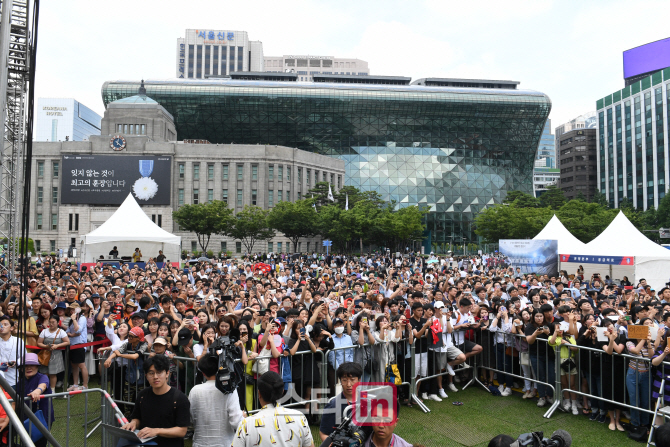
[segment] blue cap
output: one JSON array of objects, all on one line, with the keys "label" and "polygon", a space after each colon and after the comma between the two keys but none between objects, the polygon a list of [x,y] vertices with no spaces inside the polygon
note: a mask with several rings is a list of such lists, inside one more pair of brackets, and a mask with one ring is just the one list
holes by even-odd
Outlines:
[{"label": "blue cap", "polygon": [[56,307],[56,309],[67,309],[68,306],[63,302],[59,302]]}]

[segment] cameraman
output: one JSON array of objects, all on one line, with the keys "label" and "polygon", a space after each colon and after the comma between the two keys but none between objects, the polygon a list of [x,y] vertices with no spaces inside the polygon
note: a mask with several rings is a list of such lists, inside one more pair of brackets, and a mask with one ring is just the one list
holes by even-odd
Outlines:
[{"label": "cameraman", "polygon": [[245,447],[273,445],[278,443],[283,446],[292,447],[315,447],[306,417],[300,411],[284,408],[276,402],[281,398],[284,392],[284,384],[281,376],[273,371],[269,371],[258,378],[257,383],[259,401],[263,408],[257,414],[247,417],[240,423],[232,443],[231,447]]},{"label": "cameraman", "polygon": [[229,394],[225,394],[216,389],[215,382],[218,365],[218,356],[206,353],[198,362],[198,368],[202,373],[206,382],[192,388],[189,394],[189,399],[191,406],[191,418],[194,428],[193,447],[219,446],[223,445],[227,446],[231,444],[235,435],[235,431],[243,417],[236,390]]},{"label": "cameraman", "polygon": [[363,368],[359,363],[351,362],[344,362],[337,368],[336,375],[340,381],[342,388],[342,393],[329,401],[329,402],[324,408],[322,416],[319,435],[322,442],[340,425],[344,418],[343,414],[346,407],[353,402],[353,390],[356,383],[360,382],[363,375]]}]

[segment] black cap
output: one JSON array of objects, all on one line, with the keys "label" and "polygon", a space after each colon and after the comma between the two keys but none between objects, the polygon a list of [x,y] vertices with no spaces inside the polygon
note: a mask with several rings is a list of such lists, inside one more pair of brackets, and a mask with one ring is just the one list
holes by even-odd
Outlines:
[{"label": "black cap", "polygon": [[192,335],[191,331],[187,328],[183,328],[179,331],[178,336],[178,345],[181,346],[186,346],[191,339],[192,339]]}]

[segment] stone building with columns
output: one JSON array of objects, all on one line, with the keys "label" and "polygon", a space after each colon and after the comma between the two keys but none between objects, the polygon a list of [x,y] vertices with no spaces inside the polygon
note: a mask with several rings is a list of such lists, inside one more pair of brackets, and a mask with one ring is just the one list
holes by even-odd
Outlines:
[{"label": "stone building with columns", "polygon": [[[89,178],[88,187],[72,189],[71,182],[75,182],[68,164],[70,160],[88,157],[110,160],[121,166],[142,157],[158,157],[170,160],[170,170],[153,174],[159,184],[170,185],[169,197],[159,204],[138,200],[146,214],[159,226],[182,237],[182,250],[189,252],[200,251],[195,234],[181,231],[172,219],[172,212],[183,205],[223,199],[237,213],[246,205],[256,205],[268,210],[281,201],[293,201],[303,198],[318,181],[330,182],[334,193],[343,186],[345,172],[343,160],[284,146],[233,144],[214,144],[201,140],[178,141],[173,116],[141,88],[139,94],[110,103],[102,119],[100,136],[91,136],[89,141],[37,142],[33,143],[31,221],[30,235],[38,252],[49,253],[74,246],[80,249],[81,237],[104,223],[113,213],[121,202],[93,200],[86,202],[92,191],[97,189]],[[253,252],[269,252],[322,251],[320,238],[305,239],[299,247],[291,247],[288,239],[279,234],[272,240],[257,243]],[[243,244],[230,238],[213,235],[207,249],[215,252],[228,251],[238,255],[244,252]],[[112,186],[123,199],[133,189],[130,181]],[[158,254],[144,253],[145,258]]]}]

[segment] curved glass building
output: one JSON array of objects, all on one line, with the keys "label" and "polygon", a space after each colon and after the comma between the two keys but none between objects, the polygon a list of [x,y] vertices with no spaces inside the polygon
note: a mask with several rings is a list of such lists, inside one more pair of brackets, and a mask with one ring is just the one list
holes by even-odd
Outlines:
[{"label": "curved glass building", "polygon": [[[532,193],[533,163],[545,122],[551,109],[550,99],[543,93],[506,87],[492,88],[415,85],[353,84],[322,82],[306,83],[223,79],[145,81],[146,94],[157,101],[173,115],[179,139],[206,139],[213,143],[267,144],[288,146],[340,158],[346,161],[346,184],[365,190],[376,190],[387,200],[395,200],[399,207],[418,204],[429,207],[427,240],[434,244],[477,242],[471,223],[477,212],[488,205],[501,202],[509,189]],[[140,81],[108,81],[101,87],[104,104],[137,94]]]}]

